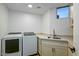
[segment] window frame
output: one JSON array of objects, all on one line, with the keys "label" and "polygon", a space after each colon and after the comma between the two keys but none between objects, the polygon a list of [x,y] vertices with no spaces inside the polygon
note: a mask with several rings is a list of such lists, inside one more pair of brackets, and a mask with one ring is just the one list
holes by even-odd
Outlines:
[{"label": "window frame", "polygon": [[68,10],[69,10],[68,17],[63,17],[66,18],[70,18],[70,6],[68,5],[60,7],[58,7],[56,9],[56,19],[64,19],[62,18],[58,18],[57,15],[57,9],[68,7],[69,7]]}]

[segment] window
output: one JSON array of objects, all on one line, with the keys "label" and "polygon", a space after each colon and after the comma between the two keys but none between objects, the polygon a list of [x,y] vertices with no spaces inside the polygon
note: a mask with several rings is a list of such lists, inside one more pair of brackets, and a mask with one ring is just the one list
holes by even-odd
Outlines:
[{"label": "window", "polygon": [[68,18],[69,16],[70,9],[69,6],[63,6],[65,7],[61,7],[57,8],[56,13],[57,11],[57,19],[64,18]]}]

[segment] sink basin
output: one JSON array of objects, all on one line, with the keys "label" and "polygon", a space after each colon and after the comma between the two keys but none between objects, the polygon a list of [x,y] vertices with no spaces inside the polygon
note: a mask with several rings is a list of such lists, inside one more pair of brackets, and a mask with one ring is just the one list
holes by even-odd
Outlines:
[{"label": "sink basin", "polygon": [[52,37],[47,37],[49,38],[58,39],[62,39],[59,37],[56,36]]},{"label": "sink basin", "polygon": [[56,37],[52,38],[55,39],[60,39],[62,38]]}]

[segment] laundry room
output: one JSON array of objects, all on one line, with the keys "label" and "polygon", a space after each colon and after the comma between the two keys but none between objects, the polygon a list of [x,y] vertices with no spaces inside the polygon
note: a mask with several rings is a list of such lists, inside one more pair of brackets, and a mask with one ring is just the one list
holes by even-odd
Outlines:
[{"label": "laundry room", "polygon": [[73,38],[73,5],[75,4],[71,3],[0,3],[0,56],[71,56],[76,55],[76,50],[74,50],[78,47],[75,48],[73,41],[74,41]]}]

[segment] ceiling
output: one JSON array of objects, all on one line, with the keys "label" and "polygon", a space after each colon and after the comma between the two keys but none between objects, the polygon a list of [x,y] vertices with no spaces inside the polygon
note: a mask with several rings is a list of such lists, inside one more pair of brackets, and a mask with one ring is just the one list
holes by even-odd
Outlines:
[{"label": "ceiling", "polygon": [[[9,10],[19,11],[29,13],[42,15],[43,14],[48,10],[52,8],[54,8],[62,6],[71,5],[68,3],[6,3],[5,5],[7,6]],[[30,8],[26,6],[29,4],[33,5],[33,8]],[[40,8],[37,7],[42,7]]]}]

